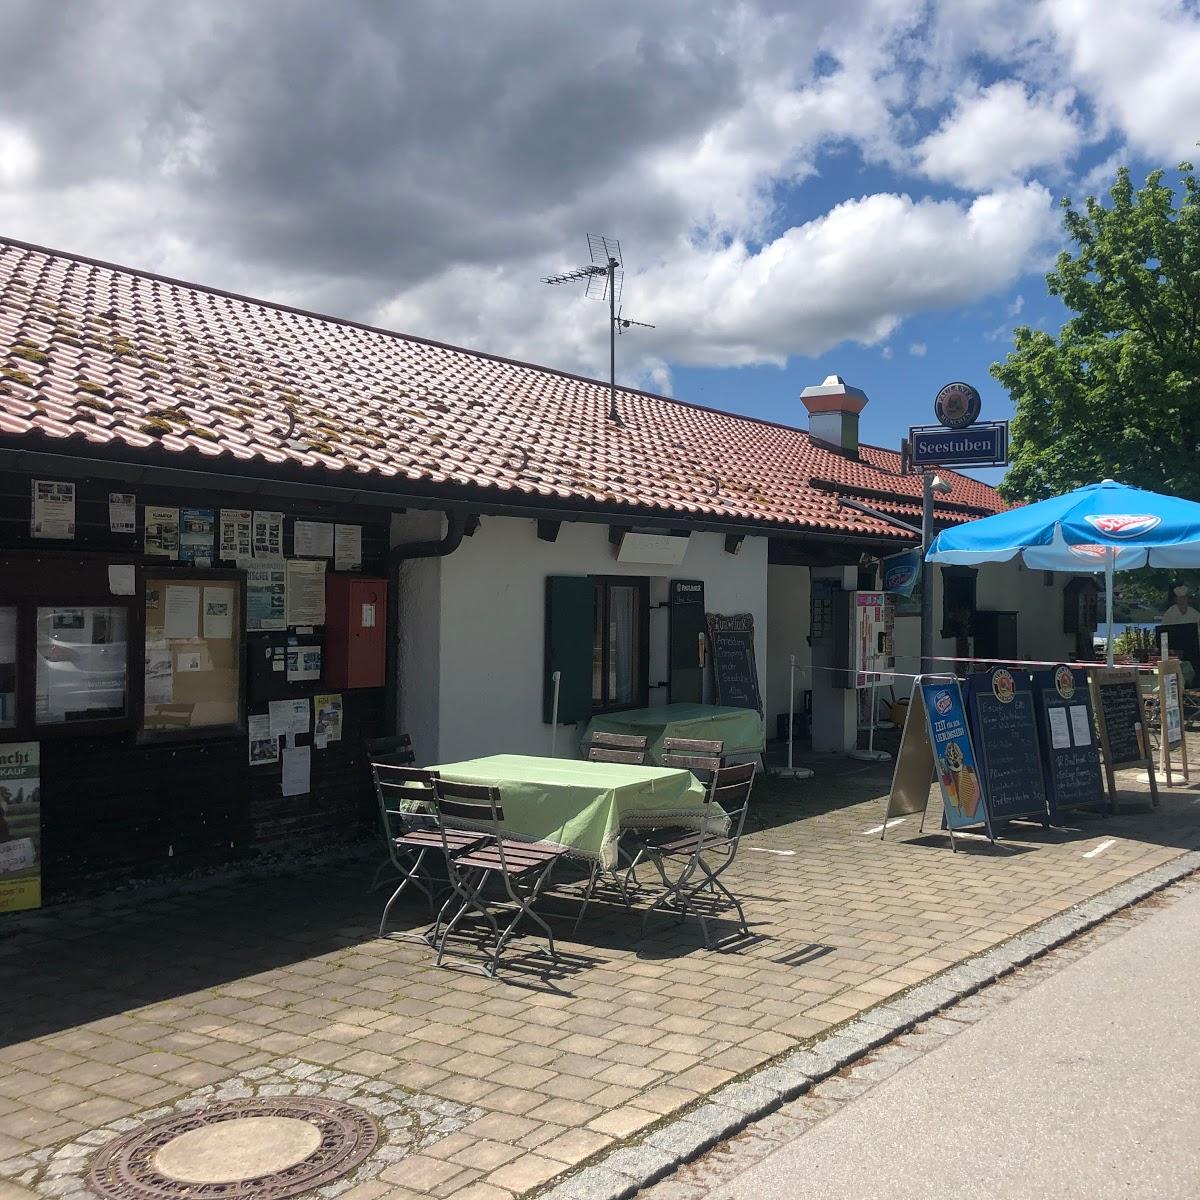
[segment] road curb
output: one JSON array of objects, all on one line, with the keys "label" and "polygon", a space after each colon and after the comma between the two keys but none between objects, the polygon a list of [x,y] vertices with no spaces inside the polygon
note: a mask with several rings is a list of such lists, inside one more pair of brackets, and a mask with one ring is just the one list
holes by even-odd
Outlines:
[{"label": "road curb", "polygon": [[758,1069],[724,1085],[691,1108],[598,1157],[594,1161],[537,1193],[541,1200],[626,1200],[788,1102],[929,1018],[1136,903],[1199,871],[1200,852],[1191,851],[1164,865],[1144,873],[1058,915],[860,1015],[810,1046],[799,1048]]}]

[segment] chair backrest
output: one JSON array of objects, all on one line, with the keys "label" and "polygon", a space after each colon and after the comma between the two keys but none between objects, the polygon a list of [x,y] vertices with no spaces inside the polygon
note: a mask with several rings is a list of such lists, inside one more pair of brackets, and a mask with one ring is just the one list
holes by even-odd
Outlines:
[{"label": "chair backrest", "polygon": [[[730,860],[736,852],[744,826],[755,775],[755,763],[750,762],[719,768],[714,771],[706,795],[706,805],[714,805],[721,809],[730,822],[728,835],[706,836],[703,840],[706,844],[716,841],[728,843]],[[705,824],[706,832],[711,834],[707,818]]]},{"label": "chair backrest", "polygon": [[595,732],[590,740],[586,757],[588,761],[645,765],[648,751],[648,738],[644,735],[625,734],[606,732]]},{"label": "chair backrest", "polygon": [[498,826],[504,818],[499,789],[491,786],[455,782],[437,778],[434,783],[434,802],[437,813],[444,820],[468,822],[472,824]]},{"label": "chair backrest", "polygon": [[419,824],[419,814],[432,814],[433,782],[436,773],[417,769],[411,765],[415,760],[408,734],[372,740],[367,747],[371,763],[372,777],[385,836],[391,849],[392,841],[406,824]]},{"label": "chair backrest", "polygon": [[411,737],[406,733],[371,740],[367,744],[367,751],[372,761],[385,759],[398,765],[411,765],[415,763],[415,756],[412,750]]},{"label": "chair backrest", "polygon": [[710,775],[723,765],[724,746],[721,740],[695,739],[668,737],[663,739],[661,760],[664,766],[691,770],[706,782]]}]

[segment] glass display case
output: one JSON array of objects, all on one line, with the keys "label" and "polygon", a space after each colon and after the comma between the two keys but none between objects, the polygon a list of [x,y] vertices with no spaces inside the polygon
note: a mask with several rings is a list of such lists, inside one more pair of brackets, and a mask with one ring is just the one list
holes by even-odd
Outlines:
[{"label": "glass display case", "polygon": [[127,717],[130,710],[128,682],[128,610],[121,606],[39,606],[36,611],[35,679],[35,720],[40,727]]}]

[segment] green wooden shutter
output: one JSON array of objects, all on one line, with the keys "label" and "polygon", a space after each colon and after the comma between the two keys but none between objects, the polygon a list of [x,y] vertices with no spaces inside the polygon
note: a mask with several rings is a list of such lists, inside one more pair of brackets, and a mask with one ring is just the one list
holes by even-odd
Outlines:
[{"label": "green wooden shutter", "polygon": [[560,724],[587,722],[592,712],[592,667],[594,624],[594,584],[589,576],[548,576],[546,580],[545,643],[543,721],[551,724],[553,704],[553,671],[561,671],[558,718]]}]

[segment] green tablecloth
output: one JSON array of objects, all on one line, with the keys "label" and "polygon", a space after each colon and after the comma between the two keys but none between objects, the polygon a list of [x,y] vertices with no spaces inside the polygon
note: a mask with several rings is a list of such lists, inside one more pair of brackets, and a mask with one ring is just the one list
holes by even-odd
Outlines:
[{"label": "green tablecloth", "polygon": [[582,857],[597,860],[609,867],[616,866],[616,844],[621,828],[650,828],[667,824],[698,828],[703,820],[704,789],[689,771],[514,755],[498,755],[432,767],[446,780],[500,787],[505,828],[519,836],[561,844]]},{"label": "green tablecloth", "polygon": [[648,737],[650,757],[655,762],[661,761],[661,745],[664,738],[673,737],[721,740],[726,754],[757,753],[764,748],[764,730],[762,716],[752,709],[685,703],[623,711],[595,717],[589,722],[583,737],[584,746],[595,732],[606,732],[644,735]]}]

